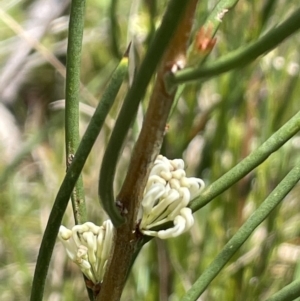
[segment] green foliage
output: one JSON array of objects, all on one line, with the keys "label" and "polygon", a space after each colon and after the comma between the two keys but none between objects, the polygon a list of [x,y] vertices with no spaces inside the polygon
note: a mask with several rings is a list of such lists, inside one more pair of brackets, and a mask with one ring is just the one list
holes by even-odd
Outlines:
[{"label": "green foliage", "polygon": [[[140,252],[133,266],[121,299],[155,301],[197,300],[201,293],[203,300],[293,300],[299,297],[299,192],[299,132],[300,126],[299,105],[299,32],[299,5],[297,1],[233,1],[218,1],[219,8],[231,8],[221,22],[212,23],[217,41],[211,53],[199,55],[199,65],[194,64],[167,79],[168,84],[183,83],[181,93],[169,119],[169,127],[161,152],[169,158],[183,158],[186,163],[188,175],[203,178],[207,186],[204,193],[190,203],[196,221],[191,231],[179,237],[164,241],[153,239],[142,248],[143,240],[136,253]],[[34,45],[21,66],[29,75],[16,84],[13,77],[10,83],[15,85],[15,92],[11,98],[0,94],[10,111],[15,123],[5,129],[9,134],[17,124],[19,136],[15,143],[15,152],[8,148],[8,142],[1,143],[0,173],[0,300],[27,300],[31,293],[32,300],[67,300],[87,300],[87,294],[80,270],[67,259],[61,244],[54,244],[60,222],[71,228],[74,224],[73,211],[68,201],[81,171],[88,219],[100,225],[106,217],[99,204],[98,187],[100,165],[116,121],[123,136],[113,134],[120,150],[125,142],[117,167],[111,195],[118,194],[125,177],[131,154],[141,126],[153,85],[151,77],[158,61],[156,50],[162,53],[164,47],[155,32],[161,21],[167,1],[89,1],[82,9],[84,20],[74,32],[77,43],[74,86],[67,81],[67,85],[76,110],[79,102],[80,122],[76,125],[76,114],[66,110],[66,119],[75,121],[68,128],[79,132],[81,137],[77,155],[66,173],[65,143],[63,106],[53,101],[63,98],[65,81],[53,61]],[[54,21],[36,44],[43,45],[62,62],[66,61],[67,20],[56,16]],[[4,62],[15,55],[14,46],[20,39],[21,32],[3,17],[0,26],[2,71],[10,67]],[[24,28],[31,17],[30,6],[9,1],[0,15],[12,17]],[[196,12],[195,29],[208,24],[216,12],[211,1],[200,1]],[[129,80],[139,71],[131,92],[125,97],[130,85],[123,80],[128,65],[119,59],[130,41],[134,41],[131,49],[134,56],[129,57]],[[107,158],[112,154],[110,148],[101,172],[104,195],[107,182],[105,176],[106,167],[115,168]],[[129,117],[123,107],[123,119],[117,119],[124,97],[128,108],[132,99],[134,106]],[[82,52],[80,56],[81,37],[76,33],[83,28]],[[140,109],[133,124],[133,117],[141,99]],[[70,153],[74,153],[78,145],[76,136],[74,144]],[[67,16],[69,11],[62,10],[60,16]],[[35,280],[32,292],[31,287],[35,270]],[[125,136],[130,125],[133,131]],[[173,28],[165,28],[164,34]],[[112,202],[103,206],[109,208]],[[72,51],[67,60],[71,60]]]}]

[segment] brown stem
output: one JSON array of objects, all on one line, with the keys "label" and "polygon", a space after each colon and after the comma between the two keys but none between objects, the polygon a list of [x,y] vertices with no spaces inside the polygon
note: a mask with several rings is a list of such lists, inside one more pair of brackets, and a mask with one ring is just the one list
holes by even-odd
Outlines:
[{"label": "brown stem", "polygon": [[142,129],[134,149],[132,157],[124,183],[117,199],[119,200],[132,216],[128,215],[128,219],[135,223],[137,213],[149,172],[154,161],[160,150],[170,109],[173,102],[176,90],[168,91],[165,84],[165,78],[168,73],[185,63],[185,58],[188,41],[192,25],[194,12],[197,4],[197,0],[191,0],[182,19],[164,55],[158,71],[156,80],[150,100],[149,105],[144,121]]},{"label": "brown stem", "polygon": [[156,80],[150,100],[148,109],[145,118],[142,129],[134,149],[128,171],[121,190],[117,198],[118,203],[122,206],[123,212],[127,212],[127,222],[120,227],[116,229],[115,244],[113,255],[111,259],[97,300],[114,301],[119,301],[124,286],[135,248],[138,238],[135,232],[138,208],[139,208],[143,193],[149,173],[153,163],[161,148],[167,120],[176,91],[168,91],[166,87],[165,80],[166,74],[174,71],[178,66],[183,67],[185,60],[187,45],[192,25],[194,14],[198,0],[189,0],[186,10],[164,55],[158,70]]}]

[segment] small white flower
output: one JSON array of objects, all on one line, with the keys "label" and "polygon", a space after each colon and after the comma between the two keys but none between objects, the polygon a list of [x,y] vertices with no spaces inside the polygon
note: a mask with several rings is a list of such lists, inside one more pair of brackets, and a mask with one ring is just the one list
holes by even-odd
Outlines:
[{"label": "small white flower", "polygon": [[97,226],[90,222],[80,225],[75,226],[70,230],[61,225],[58,236],[58,237],[62,242],[65,247],[68,257],[79,266],[81,270],[89,280],[90,279],[94,284],[100,283],[103,279],[106,264],[111,252],[113,236],[113,226],[110,220],[106,220],[101,227]]},{"label": "small white flower", "polygon": [[[159,155],[156,160],[149,176],[146,186],[138,217],[140,221],[139,227],[141,232],[146,235],[152,236],[156,236],[163,239],[177,236],[190,229],[194,222],[191,209],[187,207],[190,201],[201,193],[204,187],[204,182],[200,179],[191,177],[187,179],[184,167],[184,162],[182,159],[168,160],[165,156]],[[166,230],[156,231],[150,230],[171,220],[175,226]]]},{"label": "small white flower", "polygon": [[[109,236],[108,235],[104,235],[104,239],[102,239],[102,244],[100,240],[98,240],[98,246],[99,252],[97,258],[98,260],[96,265],[97,269],[97,273],[99,273],[99,279],[103,279],[104,274],[106,265],[111,251],[113,240],[113,235]],[[110,220],[108,220],[103,223],[103,227],[106,229],[105,231],[112,234],[113,232],[113,225]],[[103,237],[103,234],[101,234],[101,237]]]},{"label": "small white flower", "polygon": [[146,235],[151,236],[156,236],[162,239],[179,236],[181,234],[187,231],[194,224],[194,220],[191,209],[189,208],[183,208],[180,210],[180,214],[175,217],[173,223],[174,223],[174,227],[164,230],[157,231],[145,230],[142,232]]}]

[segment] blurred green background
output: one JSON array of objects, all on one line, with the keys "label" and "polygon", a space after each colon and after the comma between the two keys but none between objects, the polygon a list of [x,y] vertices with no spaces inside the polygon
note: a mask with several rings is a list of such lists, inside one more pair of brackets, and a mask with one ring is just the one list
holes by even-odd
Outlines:
[{"label": "blurred green background", "polygon": [[[66,170],[64,138],[64,68],[66,56],[69,1],[44,0],[1,0],[0,9],[0,205],[0,300],[28,300],[39,245],[54,199]],[[274,50],[245,67],[206,81],[189,83],[185,89],[171,118],[162,151],[169,158],[184,158],[188,175],[200,177],[208,184],[213,182],[256,148],[298,111],[300,90],[299,81],[300,37],[298,32]],[[191,231],[178,238],[163,241],[154,239],[143,248],[135,264],[123,294],[123,300],[177,301],[219,252],[228,240],[295,164],[300,148],[300,137],[296,136],[252,172],[196,214],[196,222]],[[297,185],[284,201],[255,232],[234,257],[199,300],[263,300],[300,275],[299,257],[300,219],[299,187]],[[81,129],[83,133],[100,96],[129,41],[134,41],[134,58],[131,62],[130,77],[141,60],[161,19],[167,0],[122,1],[90,0],[87,4],[82,58]],[[216,36],[218,42],[207,60],[212,61],[233,50],[246,45],[283,20],[300,4],[297,0],[252,1],[241,1],[225,17]],[[61,244],[56,244],[47,280],[44,300],[88,300],[80,269],[68,260]],[[123,86],[84,169],[83,176],[89,220],[99,225],[106,217],[99,204],[97,192],[99,170],[103,153],[129,83]],[[120,188],[130,156],[147,104],[147,93],[125,147],[117,172],[116,191]],[[195,22],[195,29],[202,25],[217,1],[200,1]],[[75,223],[69,206],[64,219],[64,225],[70,227]]]}]

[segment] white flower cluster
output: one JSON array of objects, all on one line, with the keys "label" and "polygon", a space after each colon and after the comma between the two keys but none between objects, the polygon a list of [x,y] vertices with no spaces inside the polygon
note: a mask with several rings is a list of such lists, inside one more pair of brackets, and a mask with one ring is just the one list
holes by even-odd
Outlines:
[{"label": "white flower cluster", "polygon": [[[187,178],[184,169],[184,163],[182,159],[169,160],[159,154],[150,173],[145,190],[138,216],[140,231],[144,234],[150,236],[156,236],[163,239],[171,237],[175,237],[189,230],[193,224],[194,220],[191,209],[187,207],[190,201],[198,195],[204,187],[204,183],[201,179],[195,178]],[[63,226],[60,227],[58,237],[62,242],[66,250],[68,257],[79,266],[84,275],[95,284],[101,283],[103,279],[107,262],[110,256],[113,240],[114,227],[111,221],[107,220],[100,227],[90,222],[80,225],[76,225],[70,230]],[[154,231],[153,228],[169,221],[173,222],[174,226],[166,230]]]},{"label": "white flower cluster", "polygon": [[84,275],[95,284],[100,283],[103,279],[104,274],[108,258],[109,258],[113,239],[113,225],[111,221],[107,219],[100,228],[91,222],[75,226],[70,230],[63,226],[60,227],[58,238],[61,240],[65,247],[68,257],[79,266]]},{"label": "white flower cluster", "polygon": [[[139,228],[142,233],[149,236],[156,236],[162,239],[171,237],[175,237],[189,230],[193,224],[194,220],[191,209],[187,206],[192,199],[199,195],[205,185],[201,179],[191,177],[187,178],[184,169],[184,161],[180,159],[169,160],[165,157],[159,154],[150,173],[144,194],[139,214],[140,223]],[[150,229],[160,225],[171,220],[175,226],[166,230],[155,231]]]}]

